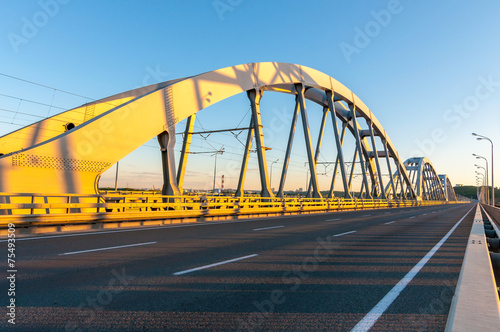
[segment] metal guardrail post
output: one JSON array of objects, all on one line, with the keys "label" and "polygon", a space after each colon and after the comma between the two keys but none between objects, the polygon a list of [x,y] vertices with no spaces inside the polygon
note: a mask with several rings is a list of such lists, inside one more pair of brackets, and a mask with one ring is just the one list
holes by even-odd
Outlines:
[{"label": "metal guardrail post", "polygon": [[35,195],[31,195],[31,200],[32,208],[30,210],[30,214],[32,214],[33,216],[34,212],[34,207],[35,199]]}]

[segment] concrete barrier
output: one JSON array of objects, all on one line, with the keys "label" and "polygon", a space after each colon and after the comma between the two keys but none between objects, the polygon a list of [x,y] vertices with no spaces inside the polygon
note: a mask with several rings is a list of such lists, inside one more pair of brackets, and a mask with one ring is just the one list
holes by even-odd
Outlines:
[{"label": "concrete barrier", "polygon": [[476,331],[493,331],[498,332],[500,327],[500,303],[496,284],[491,263],[484,230],[484,224],[479,205],[478,203],[476,210],[475,216],[467,246],[465,255],[459,279],[452,302],[445,331],[451,331],[456,332],[461,331],[465,332]]}]

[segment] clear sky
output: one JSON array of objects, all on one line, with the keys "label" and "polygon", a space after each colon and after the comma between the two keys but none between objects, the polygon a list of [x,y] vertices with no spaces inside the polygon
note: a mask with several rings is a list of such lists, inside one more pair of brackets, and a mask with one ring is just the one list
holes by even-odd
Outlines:
[{"label": "clear sky", "polygon": [[[188,1],[94,1],[42,0],[38,1],[3,1],[0,13],[0,73],[97,99],[152,83],[188,76],[237,64],[265,61],[290,62],[314,68],[332,76],[356,93],[375,114],[404,158],[416,155],[428,157],[440,174],[448,174],[453,184],[476,185],[473,152],[491,158],[489,142],[477,142],[470,134],[474,132],[490,137],[500,147],[500,26],[498,22],[500,2],[493,0],[475,2],[462,0],[424,1],[252,1],[248,0]],[[82,104],[89,100],[16,80],[0,75],[0,136],[35,121]],[[146,188],[161,186],[161,165],[157,144],[154,139],[121,161],[119,186]],[[266,145],[273,148],[268,154],[268,165],[279,159],[273,166],[273,188],[277,185],[290,118],[278,114],[292,114],[293,97],[264,95],[264,124],[274,116],[283,119],[282,124],[264,133]],[[224,145],[225,153],[219,156],[217,178],[226,175],[226,187],[236,187],[239,166],[245,138],[245,131],[236,138],[230,133],[194,138],[192,151],[211,151]],[[199,113],[196,128],[217,129],[248,125],[248,102],[245,96],[236,96]],[[212,185],[214,157],[209,154],[190,155],[185,188],[209,189]],[[304,145],[296,143],[287,188],[305,187],[306,173]],[[309,113],[313,140],[319,124],[319,111],[311,104]],[[333,167],[318,165],[323,190],[328,186]],[[247,189],[258,189],[256,163],[253,155]],[[335,153],[326,142],[319,161],[334,160]],[[102,177],[101,185],[113,185],[114,167]],[[500,150],[497,149],[497,180],[500,184]]]}]

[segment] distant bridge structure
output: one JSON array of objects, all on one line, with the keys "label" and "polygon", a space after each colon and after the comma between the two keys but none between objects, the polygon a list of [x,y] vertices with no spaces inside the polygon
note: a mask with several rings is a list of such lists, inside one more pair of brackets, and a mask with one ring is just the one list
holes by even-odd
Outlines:
[{"label": "distant bridge structure", "polygon": [[[336,180],[342,183],[342,199],[393,202],[444,202],[457,200],[447,176],[443,181],[427,158],[413,158],[403,161],[385,130],[370,109],[350,90],[329,75],[304,66],[286,63],[264,62],[233,66],[189,77],[164,82],[128,91],[77,107],[17,130],[0,138],[0,186],[1,198],[0,211],[12,211],[50,212],[55,208],[46,206],[57,196],[56,202],[70,206],[57,205],[64,211],[86,211],[80,203],[98,212],[117,210],[109,208],[110,200],[99,193],[98,184],[101,174],[124,157],[156,136],[161,150],[164,182],[161,201],[155,201],[156,206],[150,210],[173,208],[164,204],[177,203],[175,209],[193,209],[178,204],[183,198],[183,185],[196,114],[208,107],[240,93],[246,93],[251,109],[251,119],[247,128],[247,139],[242,157],[238,186],[232,202],[245,197],[244,188],[250,151],[255,141],[259,168],[260,198],[264,202],[284,202],[286,198],[284,191],[296,127],[300,118],[304,135],[310,179],[307,202],[327,204],[340,198],[333,196]],[[296,98],[278,191],[274,194],[270,187],[261,113],[266,111],[260,107],[262,96],[271,92],[289,94]],[[321,194],[316,168],[324,134],[328,127],[333,131],[337,157],[328,192]],[[314,147],[310,132],[306,100],[319,104],[323,110],[319,133]],[[187,118],[179,163],[175,161],[176,124]],[[350,170],[345,166],[349,163],[343,143],[348,132],[355,141]],[[353,179],[356,166],[361,175],[361,187],[358,193],[353,190]],[[24,206],[12,205],[21,195]],[[30,202],[24,201],[32,193]]]}]

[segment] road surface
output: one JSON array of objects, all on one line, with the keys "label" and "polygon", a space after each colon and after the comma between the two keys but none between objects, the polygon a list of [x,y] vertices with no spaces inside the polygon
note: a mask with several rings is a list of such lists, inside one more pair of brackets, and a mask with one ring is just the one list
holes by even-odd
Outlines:
[{"label": "road surface", "polygon": [[[422,207],[356,211],[220,222],[50,235],[18,239],[16,243],[15,330],[36,331],[196,331],[259,330],[280,331],[306,330],[323,331],[392,331],[443,330],[459,274],[474,213],[473,203]],[[1,278],[0,291],[5,297],[10,284],[6,278]],[[13,328],[4,313],[0,329]],[[1,241],[2,254],[7,258],[7,242]],[[2,306],[5,310],[8,299],[4,297]],[[7,271],[7,265],[3,262],[2,271]]]}]

